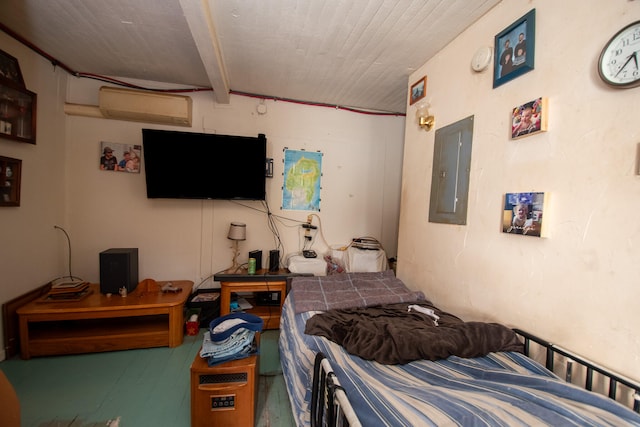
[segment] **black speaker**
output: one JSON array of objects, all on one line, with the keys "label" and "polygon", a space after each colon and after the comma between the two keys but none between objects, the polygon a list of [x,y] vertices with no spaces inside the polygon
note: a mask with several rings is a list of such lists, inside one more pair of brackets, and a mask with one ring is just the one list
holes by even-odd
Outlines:
[{"label": "black speaker", "polygon": [[270,272],[274,272],[279,270],[279,251],[277,250],[270,250],[269,263],[269,270]]},{"label": "black speaker", "polygon": [[256,270],[259,270],[263,268],[262,265],[262,251],[260,250],[255,250],[250,252],[249,253],[249,258],[255,258],[256,260]]},{"label": "black speaker", "polygon": [[118,294],[120,288],[126,288],[127,292],[131,292],[136,289],[138,282],[138,248],[112,248],[100,253],[100,292],[104,294],[110,293],[113,294]]}]

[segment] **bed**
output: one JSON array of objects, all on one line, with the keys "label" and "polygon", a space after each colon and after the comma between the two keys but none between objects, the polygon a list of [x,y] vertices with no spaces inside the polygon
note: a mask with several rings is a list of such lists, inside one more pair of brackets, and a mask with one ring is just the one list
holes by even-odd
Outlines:
[{"label": "bed", "polygon": [[[535,336],[494,324],[484,327],[467,323],[433,306],[420,292],[412,292],[390,271],[371,273],[346,273],[323,277],[296,277],[291,280],[289,293],[283,307],[279,345],[282,367],[295,421],[298,426],[316,425],[318,420],[311,421],[311,412],[318,412],[317,403],[311,404],[313,395],[326,395],[325,390],[313,390],[313,386],[332,384],[330,389],[339,392],[343,409],[350,419],[343,424],[370,426],[442,426],[583,425],[602,426],[640,425],[640,415],[617,401],[561,379],[549,369],[526,355]],[[397,310],[400,323],[423,322],[423,326],[409,326],[414,345],[395,343],[403,333],[375,319],[386,316],[386,310],[395,318]],[[555,357],[569,353],[550,344],[547,350],[547,365],[553,364]],[[601,372],[601,367],[590,365],[584,375],[574,371],[573,376],[587,375],[587,388],[593,388],[593,371]],[[639,385],[622,377],[614,377],[609,386],[617,386],[620,381],[638,390]],[[455,328],[459,322],[462,329],[443,339],[431,334]],[[323,380],[319,381],[317,357],[325,363]],[[436,343],[434,350],[423,344],[426,340]],[[401,311],[406,312],[409,319],[400,315]],[[496,347],[485,354],[475,354]],[[385,336],[390,343],[379,340]],[[356,319],[349,317],[355,311]]]}]

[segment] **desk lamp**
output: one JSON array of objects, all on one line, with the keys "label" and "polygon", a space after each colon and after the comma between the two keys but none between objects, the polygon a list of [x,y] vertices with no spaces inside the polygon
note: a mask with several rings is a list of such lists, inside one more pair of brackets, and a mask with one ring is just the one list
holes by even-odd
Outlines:
[{"label": "desk lamp", "polygon": [[236,273],[240,266],[237,262],[237,258],[239,254],[238,247],[238,242],[242,240],[246,240],[246,224],[235,222],[231,222],[227,238],[233,241],[233,264],[227,271],[231,273]]}]

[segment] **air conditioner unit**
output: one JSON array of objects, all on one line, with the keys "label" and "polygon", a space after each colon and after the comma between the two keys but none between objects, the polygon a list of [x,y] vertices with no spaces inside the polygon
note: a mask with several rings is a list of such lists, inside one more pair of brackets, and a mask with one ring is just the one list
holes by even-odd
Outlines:
[{"label": "air conditioner unit", "polygon": [[102,114],[107,118],[142,122],[168,124],[180,126],[191,126],[192,120],[192,99],[187,96],[149,91],[144,91],[103,86],[100,90],[99,97],[99,108]]}]

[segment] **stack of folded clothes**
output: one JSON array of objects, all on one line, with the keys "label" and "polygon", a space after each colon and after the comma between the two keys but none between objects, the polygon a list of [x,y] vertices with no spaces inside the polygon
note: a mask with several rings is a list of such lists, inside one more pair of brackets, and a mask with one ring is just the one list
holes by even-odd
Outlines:
[{"label": "stack of folded clothes", "polygon": [[204,338],[200,356],[208,360],[208,366],[212,366],[232,360],[240,359],[260,353],[255,338],[256,333],[261,331],[263,327],[263,320],[259,317],[251,314],[239,312],[240,313],[232,313],[218,318],[212,321],[208,332],[204,334]]}]

